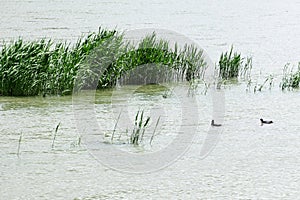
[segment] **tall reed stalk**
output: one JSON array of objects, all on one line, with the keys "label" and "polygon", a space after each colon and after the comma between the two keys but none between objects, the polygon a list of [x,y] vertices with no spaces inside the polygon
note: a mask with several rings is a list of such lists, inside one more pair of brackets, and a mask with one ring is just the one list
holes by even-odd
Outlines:
[{"label": "tall reed stalk", "polygon": [[56,127],[55,130],[52,142],[52,146],[51,144],[53,150],[54,146],[54,145],[57,133],[59,128],[61,124],[61,122],[59,122]]},{"label": "tall reed stalk", "polygon": [[22,131],[21,133],[18,141],[17,155],[19,158],[20,152],[20,148],[23,135]]},{"label": "tall reed stalk", "polygon": [[111,138],[111,142],[113,142],[114,137],[117,126],[118,123],[121,115],[122,111],[121,111],[118,116],[117,120],[115,124]]},{"label": "tall reed stalk", "polygon": [[160,117],[159,117],[156,123],[154,130],[150,139],[150,145],[152,145],[152,142],[154,138],[156,130],[160,120]]}]

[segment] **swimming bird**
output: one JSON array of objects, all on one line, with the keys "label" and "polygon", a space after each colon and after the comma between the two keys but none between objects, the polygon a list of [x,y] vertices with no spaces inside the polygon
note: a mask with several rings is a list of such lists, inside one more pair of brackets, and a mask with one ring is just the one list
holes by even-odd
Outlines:
[{"label": "swimming bird", "polygon": [[215,125],[214,120],[211,121],[211,126],[221,126],[221,124],[216,124]]},{"label": "swimming bird", "polygon": [[272,124],[273,122],[274,121],[269,121],[263,120],[261,117],[260,122],[261,120],[261,125],[266,124]]}]

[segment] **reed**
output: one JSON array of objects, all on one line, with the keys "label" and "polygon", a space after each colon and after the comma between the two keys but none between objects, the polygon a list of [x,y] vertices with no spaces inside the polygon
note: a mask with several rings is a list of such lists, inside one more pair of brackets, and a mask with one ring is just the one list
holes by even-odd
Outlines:
[{"label": "reed", "polygon": [[[135,116],[134,125],[132,131],[126,129],[125,132],[119,131],[118,140],[121,144],[125,144],[127,142],[121,141],[121,135],[125,133],[126,139],[128,144],[139,145],[142,143],[148,126],[150,121],[150,117],[145,117],[144,114],[144,110],[138,110]],[[114,141],[117,128],[117,125],[121,115],[121,112],[120,112],[117,119],[113,130],[111,135],[109,134],[105,134],[105,137],[109,137],[112,145]],[[150,144],[151,146],[160,120],[160,116],[157,120],[154,130],[150,138]],[[105,141],[105,143],[110,143],[107,141]],[[131,132],[129,136],[128,133]]]},{"label": "reed", "polygon": [[[117,120],[114,127],[113,132],[111,136],[111,142],[113,143],[114,136],[117,126],[118,123],[121,115],[122,111],[121,111],[118,116]],[[120,138],[120,137],[119,136],[119,138]]]},{"label": "reed", "polygon": [[21,133],[21,134],[18,141],[17,155],[19,158],[20,152],[20,148],[23,135],[23,133]]},{"label": "reed", "polygon": [[55,141],[58,130],[61,124],[61,122],[59,122],[56,127],[55,130],[54,135],[52,141],[52,145],[51,146],[53,150],[55,142]]},{"label": "reed", "polygon": [[32,42],[26,42],[21,39],[19,39],[9,45],[4,44],[4,45],[1,51],[0,64],[0,78],[1,82],[0,87],[0,93],[3,95],[17,96],[24,95],[34,95],[38,93],[40,87],[42,87],[42,80],[47,76],[45,76],[47,64],[49,57],[49,53],[52,42],[49,40],[41,39],[43,40]]},{"label": "reed", "polygon": [[33,41],[25,41],[20,38],[17,40],[10,43],[5,43],[0,52],[0,95],[13,96],[27,96],[51,94],[59,95],[68,94],[72,91],[74,81],[79,65],[94,48],[100,45],[102,41],[114,35],[116,31],[108,31],[100,29],[98,33],[92,33],[85,37],[80,37],[73,47],[70,43],[62,42],[55,43],[50,39],[44,39]]},{"label": "reed", "polygon": [[[114,30],[104,30],[100,28],[97,33],[91,33],[85,37],[80,37],[77,42],[73,45],[67,42],[55,42],[50,39],[44,39],[33,41],[25,41],[20,38],[10,43],[5,43],[0,52],[0,95],[10,96],[59,95],[67,95],[72,93],[75,79],[80,77],[77,89],[87,89],[96,88],[114,87],[118,79],[128,71],[142,65],[150,63],[159,64],[156,66],[168,66],[170,70],[174,70],[183,79],[189,81],[202,76],[206,68],[206,64],[203,57],[203,51],[191,45],[186,45],[180,50],[176,44],[174,48],[170,47],[168,41],[158,39],[154,33],[142,39],[137,47],[123,40],[123,35]],[[99,63],[106,68],[99,71]]]},{"label": "reed", "polygon": [[300,63],[299,61],[298,66],[296,71],[294,71],[292,66],[292,68],[288,67],[290,66],[290,63],[288,63],[284,66],[283,71],[283,77],[281,82],[280,85],[281,90],[286,90],[297,89],[299,88],[300,80]]},{"label": "reed", "polygon": [[77,137],[76,141],[71,142],[70,147],[75,148],[76,147],[80,147],[81,145],[81,137],[83,136],[80,135],[78,136]]},{"label": "reed", "polygon": [[81,135],[79,136],[78,137],[77,145],[80,146],[81,144],[81,138],[82,136]]},{"label": "reed", "polygon": [[[130,72],[130,70],[135,69],[139,66],[144,66],[137,74],[130,74],[131,78],[134,75],[136,80],[140,77],[147,78],[149,83],[154,79],[158,76],[165,81],[180,81],[185,80],[189,81],[197,78],[201,78],[206,68],[206,63],[203,57],[203,51],[191,45],[185,45],[182,49],[178,49],[177,45],[173,48],[170,47],[168,42],[157,38],[156,34],[154,33],[147,36],[140,41],[137,47],[135,47],[129,44],[125,44],[125,48],[120,48],[121,53],[122,52],[115,62],[111,63],[105,73],[100,79],[99,87],[110,87],[115,85],[117,80],[123,75],[126,75],[126,72]],[[151,67],[144,65],[151,64]],[[169,80],[171,76],[173,80]]]},{"label": "reed", "polygon": [[240,72],[239,77],[246,81],[249,81],[251,78],[251,72],[253,64],[252,59],[252,57],[246,57],[248,58],[242,60],[245,60],[245,63],[243,63],[240,69]]},{"label": "reed", "polygon": [[[176,58],[175,62],[177,67],[182,76],[184,76],[187,81],[192,81],[196,79],[203,79],[205,71],[208,66],[204,59],[203,50],[199,49],[193,45],[185,45],[182,51],[179,50],[179,54]],[[174,53],[175,53],[176,56],[176,50]]]},{"label": "reed", "polygon": [[[264,82],[261,84],[256,84],[253,89],[254,93],[258,92],[256,91],[261,92],[263,88],[267,85],[269,86],[269,89],[270,91],[273,85],[274,76],[271,74],[266,78],[265,78]],[[250,88],[250,84],[252,83],[248,83],[249,86],[246,87]]]},{"label": "reed", "polygon": [[130,137],[130,143],[135,145],[139,145],[139,144],[143,139],[144,134],[147,126],[150,120],[150,117],[147,117],[145,121],[144,118],[144,112],[142,109],[141,113],[139,110],[137,113],[135,119],[135,123],[134,128]]},{"label": "reed", "polygon": [[[243,58],[240,53],[234,52],[233,51],[233,46],[231,46],[231,48],[229,52],[222,53],[219,60],[218,65],[219,74],[219,78],[226,80],[240,77],[241,78],[250,78],[250,74],[252,67],[252,57]],[[244,64],[244,60],[246,60],[245,62]]]},{"label": "reed", "polygon": [[156,130],[160,120],[160,117],[159,117],[156,123],[154,130],[150,139],[150,145],[152,145],[152,142],[154,138]]}]

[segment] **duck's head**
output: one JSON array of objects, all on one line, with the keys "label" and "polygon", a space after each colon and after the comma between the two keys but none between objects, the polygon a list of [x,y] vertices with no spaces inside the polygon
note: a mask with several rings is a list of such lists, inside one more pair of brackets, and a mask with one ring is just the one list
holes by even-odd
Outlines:
[{"label": "duck's head", "polygon": [[260,121],[263,122],[264,121],[261,117]]}]

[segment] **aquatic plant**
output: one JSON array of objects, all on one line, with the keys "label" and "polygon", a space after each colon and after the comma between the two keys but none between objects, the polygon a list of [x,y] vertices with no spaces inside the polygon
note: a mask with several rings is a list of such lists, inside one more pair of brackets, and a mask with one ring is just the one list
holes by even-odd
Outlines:
[{"label": "aquatic plant", "polygon": [[222,53],[219,60],[219,77],[220,77],[224,79],[237,78],[239,74],[239,69],[242,63],[241,55],[236,53],[233,54],[233,48],[232,46],[229,52]]},{"label": "aquatic plant", "polygon": [[177,59],[179,60],[178,66],[180,67],[177,69],[181,72],[182,76],[185,76],[186,81],[192,81],[195,79],[203,79],[205,71],[208,66],[204,59],[203,50],[197,48],[196,46],[192,45],[185,45],[183,50],[179,51],[179,55]]},{"label": "aquatic plant", "polygon": [[156,123],[154,130],[150,139],[150,145],[152,145],[152,142],[154,138],[156,130],[160,120],[160,117],[159,117]]},{"label": "aquatic plant", "polygon": [[73,47],[65,42],[59,42],[55,44],[51,39],[44,39],[33,41],[25,41],[20,38],[18,40],[3,44],[0,54],[0,95],[13,96],[27,96],[51,94],[67,94],[71,92],[73,88],[74,79],[75,79],[79,64],[84,60],[87,55],[105,39],[111,37],[115,34],[115,31],[110,31],[99,29],[99,33],[92,33],[85,37],[81,37]]},{"label": "aquatic plant", "polygon": [[144,118],[144,110],[140,111],[142,112],[138,111],[135,118],[135,122],[134,127],[132,133],[130,137],[130,142],[131,144],[138,145],[143,139],[144,134],[147,126],[150,120],[150,117],[147,117],[145,121]]},{"label": "aquatic plant", "polygon": [[[121,115],[122,111],[121,111],[118,116],[117,120],[114,127],[113,132],[111,136],[111,142],[113,142],[114,136],[117,126],[118,123]],[[120,137],[119,136],[119,138],[120,138]]]},{"label": "aquatic plant", "polygon": [[[171,70],[172,69],[176,70],[178,75],[179,75],[178,80],[184,80],[184,79],[188,81],[196,78],[200,78],[203,74],[207,65],[204,59],[203,54],[203,50],[198,48],[193,45],[185,45],[181,50],[176,43],[172,48],[167,41],[157,38],[155,32],[142,39],[138,45],[138,47],[130,51],[131,56],[127,56],[131,62],[128,66],[131,67],[142,65],[150,63],[160,64],[164,66],[168,66]],[[123,58],[120,59],[123,60]]]},{"label": "aquatic plant", "polygon": [[81,145],[81,137],[83,136],[79,135],[76,140],[76,141],[71,142],[70,147],[74,147],[72,148],[76,147],[80,147]]},{"label": "aquatic plant", "polygon": [[[138,145],[143,141],[145,133],[150,121],[150,117],[144,117],[144,110],[138,110],[135,116],[134,126],[131,132],[130,137],[128,134],[129,132],[128,128],[123,132],[121,131],[119,132],[118,141],[124,144],[125,144],[124,141],[121,141],[121,137],[125,132],[125,135],[129,144]],[[119,122],[122,111],[121,111],[118,116],[113,130],[111,134],[110,133],[106,133],[105,132],[104,137],[110,137],[111,142],[110,143],[112,144],[114,142],[115,136],[117,129],[118,122]],[[154,138],[156,130],[158,126],[160,120],[160,116],[157,121],[153,132],[150,139],[150,145],[152,145],[152,142]],[[108,141],[105,141],[105,143],[108,143]]]},{"label": "aquatic plant", "polygon": [[118,67],[115,63],[117,59],[126,52],[128,47],[123,41],[123,36],[119,34],[115,34],[114,36],[106,39],[98,46],[94,50],[79,66],[79,71],[77,72],[77,76],[74,91],[78,91],[82,89],[97,89],[111,87],[115,86],[117,80],[123,72],[122,65]]},{"label": "aquatic plant", "polygon": [[246,60],[245,61],[244,65],[243,63],[240,69],[240,72],[239,77],[244,80],[247,81],[249,81],[251,78],[252,62],[253,64],[252,59],[252,57],[246,57],[248,58],[242,60]]},{"label": "aquatic plant", "polygon": [[74,85],[74,80],[77,76],[78,69],[83,61],[85,61],[86,57],[93,52],[93,50],[102,44],[106,39],[113,37],[116,33],[116,31],[110,31],[99,29],[99,33],[90,33],[87,37],[83,37],[79,38],[73,48],[69,48],[70,45],[66,47],[62,46],[62,50],[60,49],[58,50],[62,52],[57,53],[57,58],[54,53],[53,58],[54,59],[50,59],[54,62],[49,64],[51,70],[49,75],[53,78],[48,81],[51,87],[46,88],[46,91],[50,91],[51,95],[56,91],[60,92],[57,94],[71,93]]},{"label": "aquatic plant", "polygon": [[43,39],[37,42],[26,42],[21,39],[16,40],[16,41],[9,45],[4,44],[4,45],[1,51],[0,64],[0,94],[5,95],[17,96],[22,95],[34,95],[38,93],[43,84],[42,80],[46,79],[47,64],[49,57],[49,53],[51,45],[51,40],[47,40]]},{"label": "aquatic plant", "polygon": [[[98,87],[110,87],[115,85],[117,80],[122,76],[121,83],[127,83],[128,79],[134,80],[139,83],[157,83],[158,79],[160,82],[175,81],[181,81],[185,80],[189,81],[197,78],[201,78],[206,68],[206,63],[203,57],[203,51],[191,45],[185,45],[183,49],[179,49],[176,43],[173,49],[170,47],[168,42],[162,39],[158,39],[155,33],[147,36],[140,41],[136,47],[131,44],[122,44],[126,47],[121,48],[120,42],[115,46],[119,46],[119,55],[113,63],[111,63],[100,79]],[[110,47],[114,45],[110,45]]]},{"label": "aquatic plant", "polygon": [[233,52],[233,46],[231,46],[231,48],[229,52],[222,53],[219,60],[218,65],[219,74],[218,72],[219,78],[220,78],[224,80],[241,77],[242,78],[249,78],[252,67],[252,57],[247,57],[246,60],[245,65],[244,62],[245,58],[241,57],[241,53]]},{"label": "aquatic plant", "polygon": [[53,150],[54,146],[54,145],[57,133],[59,128],[61,124],[61,122],[59,122],[56,127],[55,130],[54,135],[52,141],[52,145],[51,146]]},{"label": "aquatic plant", "polygon": [[[5,43],[2,48],[0,54],[0,95],[12,96],[53,95],[63,95],[72,93],[74,86],[74,80],[77,80],[75,91],[78,89],[102,88],[115,86],[116,82],[124,73],[141,65],[151,63],[157,64],[157,67],[166,66],[176,71],[184,79],[189,81],[195,78],[199,78],[204,72],[206,64],[203,58],[203,51],[191,45],[187,45],[182,49],[178,49],[177,45],[172,49],[167,41],[157,39],[156,34],[154,33],[142,39],[137,47],[123,41],[123,35],[116,32],[115,30],[111,31],[99,28],[99,33],[91,33],[86,37],[79,38],[75,45],[65,42],[54,43],[51,39],[44,39],[33,41],[25,41],[20,38],[10,43]],[[103,69],[99,69],[99,63],[106,67]]]},{"label": "aquatic plant", "polygon": [[253,90],[255,94],[257,91],[261,92],[263,88],[264,88],[267,83],[268,83],[269,87],[269,90],[271,90],[273,83],[274,77],[271,73],[267,78],[265,78],[264,82],[261,84],[255,85]]},{"label": "aquatic plant", "polygon": [[284,67],[283,72],[283,76],[281,84],[280,82],[280,87],[282,90],[289,89],[287,90],[293,89],[297,89],[299,88],[300,80],[300,63],[299,61],[297,70],[294,73],[293,68],[289,68],[290,64],[291,63],[287,63]]},{"label": "aquatic plant", "polygon": [[20,152],[20,148],[23,135],[22,131],[21,133],[18,141],[17,155],[19,158]]},{"label": "aquatic plant", "polygon": [[78,137],[77,145],[80,146],[81,144],[81,138],[82,136],[81,135],[79,136]]}]

